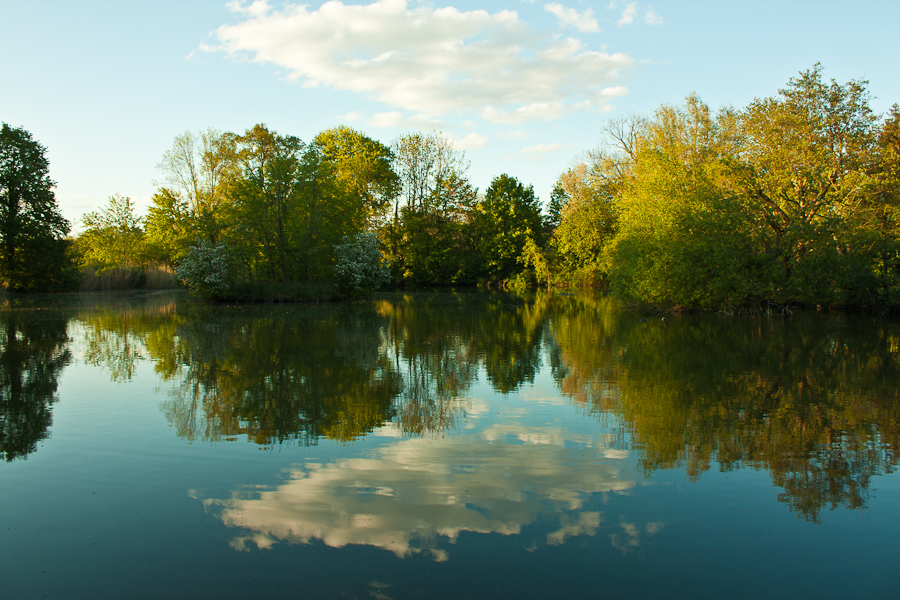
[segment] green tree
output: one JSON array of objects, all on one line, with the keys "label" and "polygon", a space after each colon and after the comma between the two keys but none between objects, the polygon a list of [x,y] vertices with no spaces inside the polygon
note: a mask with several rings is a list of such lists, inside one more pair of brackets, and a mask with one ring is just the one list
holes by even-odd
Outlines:
[{"label": "green tree", "polygon": [[142,228],[142,219],[134,214],[134,203],[130,198],[117,195],[112,195],[105,209],[89,212],[81,219],[85,229],[77,240],[77,245],[86,263],[102,269],[135,267],[144,264],[143,248],[144,232]]},{"label": "green tree", "polygon": [[845,84],[823,82],[821,65],[816,64],[812,69],[802,72],[774,97],[755,100],[740,116],[741,145],[739,158],[732,162],[730,183],[733,193],[743,195],[756,219],[770,234],[771,252],[779,256],[782,272],[778,286],[784,299],[814,303],[840,299],[835,293],[844,283],[832,277],[841,271],[834,262],[854,258],[847,236],[848,228],[871,189],[871,173],[877,145],[876,117],[869,108],[866,81],[851,81]]},{"label": "green tree", "polygon": [[526,187],[514,177],[504,174],[493,179],[482,201],[476,206],[473,217],[476,234],[478,238],[478,251],[481,262],[482,274],[492,281],[505,281],[520,271],[519,260],[528,239],[533,238],[539,245],[543,245],[540,206],[531,186]]},{"label": "green tree", "polygon": [[392,266],[398,278],[418,284],[442,284],[463,281],[471,277],[471,269],[466,258],[469,254],[468,218],[477,199],[477,191],[468,181],[466,174],[469,165],[463,153],[454,149],[451,141],[436,133],[430,134],[412,133],[400,137],[393,145],[394,163],[402,184],[403,193],[395,201],[393,219],[388,225],[385,237],[391,252]]},{"label": "green tree", "polygon": [[15,128],[3,123],[0,129],[0,284],[13,291],[36,291],[61,289],[69,286],[65,237],[69,230],[69,223],[60,214],[53,191],[54,182],[49,178],[49,164],[45,155],[46,149],[32,138],[31,134],[22,128]]},{"label": "green tree", "polygon": [[145,252],[149,260],[159,263],[172,264],[183,258],[198,236],[197,224],[187,202],[168,188],[160,188],[153,197],[144,222],[145,236]]},{"label": "green tree", "polygon": [[357,131],[343,125],[320,133],[312,141],[319,149],[326,165],[330,168],[340,197],[335,199],[340,201],[350,226],[356,230],[343,233],[354,234],[363,231],[368,227],[377,225],[390,203],[399,192],[399,179],[392,167],[393,156],[389,148]]},{"label": "green tree", "polygon": [[602,164],[594,163],[590,166],[580,163],[562,175],[557,183],[558,191],[566,200],[560,221],[555,230],[554,243],[566,268],[571,274],[594,279],[602,276],[601,258],[603,250],[617,230],[618,218],[616,207],[617,196],[621,193],[621,182],[610,183],[603,177]]},{"label": "green tree", "polygon": [[241,176],[229,189],[231,204],[231,234],[233,246],[240,249],[240,257],[252,275],[276,282],[295,279],[297,235],[299,225],[299,168],[303,143],[295,136],[280,136],[259,123],[236,139],[238,160],[241,168]]},{"label": "green tree", "polygon": [[236,145],[237,136],[232,133],[222,133],[212,128],[198,133],[188,132],[175,137],[171,148],[166,151],[157,167],[164,176],[164,186],[160,187],[159,194],[163,210],[169,203],[168,196],[176,198],[178,203],[182,203],[190,218],[193,234],[205,237],[211,241],[216,241],[222,227],[223,208],[229,186],[239,175],[239,168]]}]

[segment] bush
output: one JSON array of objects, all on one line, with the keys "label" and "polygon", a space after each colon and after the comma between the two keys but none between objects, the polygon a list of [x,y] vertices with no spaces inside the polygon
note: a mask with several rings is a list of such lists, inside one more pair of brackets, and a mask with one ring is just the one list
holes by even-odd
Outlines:
[{"label": "bush", "polygon": [[343,243],[334,247],[336,260],[334,270],[335,281],[342,291],[351,295],[359,295],[369,293],[390,282],[391,278],[390,270],[384,263],[382,254],[379,248],[376,234],[372,232],[363,232],[352,238],[344,236]]},{"label": "bush", "polygon": [[175,271],[176,276],[190,289],[191,293],[205,299],[216,299],[224,297],[229,291],[231,287],[231,265],[230,257],[227,247],[220,243],[212,243],[204,240],[190,249],[185,257],[178,264]]}]

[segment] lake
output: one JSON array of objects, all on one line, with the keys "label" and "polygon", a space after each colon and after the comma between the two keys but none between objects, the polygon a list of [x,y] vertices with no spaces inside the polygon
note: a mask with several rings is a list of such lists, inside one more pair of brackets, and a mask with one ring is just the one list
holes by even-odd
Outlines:
[{"label": "lake", "polygon": [[0,304],[0,598],[58,598],[492,598],[899,598],[900,577],[900,323],[874,316],[807,313],[746,317],[711,315],[649,317],[623,310],[609,297],[459,293],[388,294],[349,304],[205,306],[180,293],[3,297]]}]

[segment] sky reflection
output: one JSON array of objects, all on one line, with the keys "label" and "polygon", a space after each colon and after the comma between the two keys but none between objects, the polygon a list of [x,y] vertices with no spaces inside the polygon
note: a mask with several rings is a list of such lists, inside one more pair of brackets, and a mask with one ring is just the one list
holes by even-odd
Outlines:
[{"label": "sky reflection", "polygon": [[[235,549],[270,548],[280,542],[309,544],[317,539],[336,549],[354,543],[379,547],[401,557],[424,553],[441,562],[449,558],[444,542],[454,543],[461,532],[516,534],[537,521],[550,525],[545,544],[558,546],[573,536],[595,535],[605,517],[587,500],[596,493],[624,494],[637,485],[640,477],[626,460],[627,452],[608,448],[601,435],[574,434],[563,427],[533,427],[516,424],[494,424],[479,432],[433,439],[403,439],[362,456],[324,464],[312,462],[290,468],[285,482],[272,489],[242,488],[226,500],[208,499],[203,501],[227,525],[245,530],[230,542]],[[640,535],[623,530],[613,543],[624,547],[636,543]],[[662,524],[634,525],[631,530],[654,533]]]}]

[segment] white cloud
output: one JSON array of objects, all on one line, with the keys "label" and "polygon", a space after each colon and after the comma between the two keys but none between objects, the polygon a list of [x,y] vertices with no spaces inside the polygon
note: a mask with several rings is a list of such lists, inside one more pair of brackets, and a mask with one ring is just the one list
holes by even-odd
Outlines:
[{"label": "white cloud", "polygon": [[[556,524],[556,530],[548,535],[545,543],[558,546],[571,536],[596,536],[601,525],[601,513],[589,510],[587,499],[598,493],[624,494],[636,486],[637,476],[624,461],[594,453],[594,459],[572,463],[567,442],[572,432],[567,429],[527,428],[499,425],[481,435],[452,436],[436,439],[403,439],[355,458],[342,458],[326,465],[294,466],[276,488],[239,489],[230,498],[202,500],[225,524],[241,531],[230,543],[236,550],[267,549],[281,542],[308,544],[318,540],[329,546],[366,545],[381,548],[401,557],[419,554],[442,562],[450,557],[441,546],[454,541],[464,532],[518,535],[525,527],[538,521]],[[663,526],[655,522],[640,532],[657,532]],[[506,440],[526,443],[497,443]]]},{"label": "white cloud", "polygon": [[271,8],[265,0],[255,0],[245,7],[243,2],[235,0],[227,3],[226,6],[229,11],[247,14],[254,17],[263,15],[271,9]]},{"label": "white cloud", "polygon": [[581,14],[574,9],[568,8],[558,3],[550,3],[544,5],[545,10],[558,17],[563,26],[573,27],[582,32],[600,32],[601,30],[597,21],[593,14],[593,10],[589,8]]},{"label": "white cloud", "polygon": [[356,122],[360,120],[362,116],[359,111],[353,111],[347,114],[340,118],[346,122]]},{"label": "white cloud", "polygon": [[368,124],[374,127],[394,127],[399,126],[402,122],[404,117],[403,113],[396,111],[392,111],[390,112],[378,113],[374,115],[367,120]]},{"label": "white cloud", "polygon": [[605,88],[600,91],[600,96],[604,98],[612,98],[621,96],[627,94],[628,90],[625,86],[614,86]]},{"label": "white cloud", "polygon": [[623,10],[620,18],[617,22],[618,27],[624,27],[622,26],[633,24],[637,15],[637,4],[632,2],[632,3],[627,4]]},{"label": "white cloud", "polygon": [[559,143],[553,143],[551,144],[542,144],[526,147],[521,150],[522,153],[529,154],[540,154],[556,152],[564,148],[563,144]]},{"label": "white cloud", "polygon": [[653,7],[649,7],[645,12],[644,19],[645,23],[649,25],[661,25],[664,21],[663,17],[654,11]]},{"label": "white cloud", "polygon": [[468,150],[485,146],[488,143],[489,139],[486,135],[472,132],[459,139],[454,138],[454,147],[460,150]]},{"label": "white cloud", "polygon": [[[624,5],[617,0],[613,0],[606,6],[607,10],[613,11],[617,11],[621,9],[621,16],[616,22],[619,28],[634,24],[638,18],[639,12],[638,3],[632,2]],[[664,24],[664,18],[649,5],[643,12],[643,20],[645,24],[654,26]]]},{"label": "white cloud", "polygon": [[[432,116],[473,112],[500,122],[513,123],[527,120],[559,118],[586,106],[602,111],[603,106],[593,106],[599,91],[619,77],[619,71],[633,64],[631,56],[590,49],[575,37],[563,38],[531,28],[512,11],[488,12],[484,10],[462,11],[452,7],[408,6],[407,0],[378,0],[369,4],[351,5],[332,0],[315,9],[291,4],[277,11],[264,2],[229,5],[242,20],[216,29],[217,45],[201,45],[202,50],[224,52],[228,57],[275,65],[306,86],[354,92],[396,109]],[[559,4],[553,4],[563,20],[572,14]],[[589,10],[580,15],[590,17]]]}]

